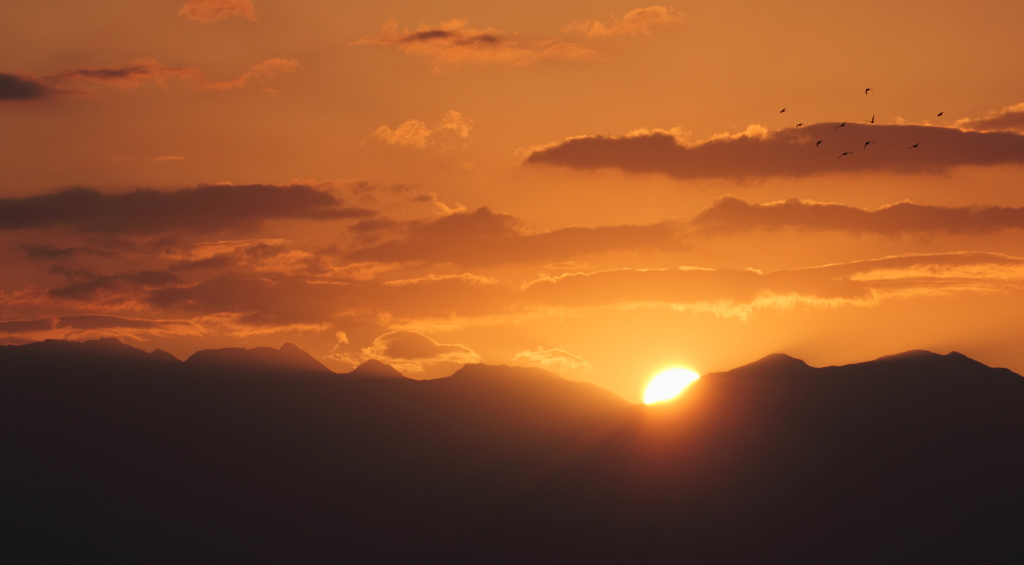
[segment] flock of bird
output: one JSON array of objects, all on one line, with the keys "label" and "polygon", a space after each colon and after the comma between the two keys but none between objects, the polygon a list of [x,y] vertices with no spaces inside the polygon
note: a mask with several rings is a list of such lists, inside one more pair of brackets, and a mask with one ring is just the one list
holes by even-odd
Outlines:
[{"label": "flock of bird", "polygon": [[[855,152],[852,151],[846,151],[839,155],[838,160]],[[909,149],[917,149],[922,142],[918,142],[906,148]],[[863,146],[865,151],[869,145],[877,143],[873,141],[866,141]],[[835,130],[846,126],[848,122],[844,121],[834,128]],[[870,120],[866,120],[864,121],[873,124],[875,123],[875,115],[873,114]],[[866,96],[875,89],[867,88],[863,91]],[[815,145],[816,147],[820,147],[824,140],[823,139],[817,141]],[[780,113],[785,113],[789,109],[785,107],[780,110]],[[944,115],[944,111],[940,111],[936,116],[940,117]],[[805,124],[801,122],[794,127],[800,128]]]}]

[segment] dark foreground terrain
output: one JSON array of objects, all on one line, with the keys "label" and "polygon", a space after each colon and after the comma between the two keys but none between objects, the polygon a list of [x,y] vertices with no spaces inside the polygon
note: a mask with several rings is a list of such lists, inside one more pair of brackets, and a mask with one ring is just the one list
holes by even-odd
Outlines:
[{"label": "dark foreground terrain", "polygon": [[182,362],[162,352],[147,353],[110,339],[83,343],[53,341],[0,348],[0,555],[2,563],[737,563],[1024,563],[1024,378],[1004,369],[992,369],[961,355],[912,352],[844,367],[815,368],[778,354],[730,372],[705,375],[677,402],[651,407],[631,405],[609,392],[534,369],[471,365],[442,380],[413,381],[374,361],[348,374],[334,374],[297,348],[206,351]]}]

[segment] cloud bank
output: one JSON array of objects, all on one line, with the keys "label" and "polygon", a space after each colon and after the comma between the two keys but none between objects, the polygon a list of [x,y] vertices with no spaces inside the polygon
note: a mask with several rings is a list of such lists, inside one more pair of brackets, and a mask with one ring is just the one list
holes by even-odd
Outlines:
[{"label": "cloud bank", "polygon": [[1024,164],[1024,135],[1008,132],[979,132],[950,128],[914,125],[882,125],[822,123],[770,132],[755,127],[742,134],[715,138],[691,145],[681,143],[674,136],[659,132],[619,137],[595,136],[576,137],[554,145],[534,150],[524,161],[529,165],[552,165],[584,170],[617,169],[630,173],[658,173],[681,179],[769,177],[795,177],[828,173],[870,172],[905,173],[938,173],[955,166],[974,165]]},{"label": "cloud bank", "polygon": [[326,220],[367,217],[374,213],[361,208],[349,207],[330,194],[305,185],[278,186],[268,185],[202,185],[197,187],[167,192],[145,189],[110,195],[89,188],[74,188],[47,195],[0,199],[0,230],[64,227],[78,232],[147,234],[179,230],[210,232],[231,229],[253,229],[269,219],[301,219]]}]

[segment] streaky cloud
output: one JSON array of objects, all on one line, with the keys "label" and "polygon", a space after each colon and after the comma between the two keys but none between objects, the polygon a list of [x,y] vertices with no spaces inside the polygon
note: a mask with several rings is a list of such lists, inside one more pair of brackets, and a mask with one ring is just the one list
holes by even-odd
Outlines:
[{"label": "streaky cloud", "polygon": [[119,194],[105,194],[91,188],[73,188],[50,194],[29,197],[0,199],[0,230],[10,230],[63,227],[77,232],[149,234],[182,230],[206,232],[254,229],[269,219],[288,219],[332,220],[373,216],[374,212],[361,208],[347,206],[331,194],[306,185],[202,185],[166,192],[146,188]]},{"label": "streaky cloud", "polygon": [[755,230],[776,230],[786,228],[813,231],[843,231],[855,234],[869,233],[891,236],[910,234],[944,233],[963,235],[979,235],[1010,229],[1024,229],[1024,208],[989,206],[950,207],[918,204],[905,201],[870,210],[837,203],[827,203],[795,199],[761,204],[751,204],[731,196],[727,196],[717,199],[712,207],[700,213],[690,224],[707,234],[745,232]]},{"label": "streaky cloud", "polygon": [[190,20],[206,23],[211,23],[234,17],[242,17],[252,21],[256,21],[255,9],[251,0],[190,0],[180,9],[179,14]]}]

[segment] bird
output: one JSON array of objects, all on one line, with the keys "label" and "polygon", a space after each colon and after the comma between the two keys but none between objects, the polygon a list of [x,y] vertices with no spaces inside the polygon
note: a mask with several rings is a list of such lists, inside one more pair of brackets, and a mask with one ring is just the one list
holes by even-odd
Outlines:
[{"label": "bird", "polygon": [[869,145],[874,143],[876,142],[870,141],[866,141],[864,144],[864,148],[865,150],[868,146]]},{"label": "bird", "polygon": [[783,113],[788,109],[784,107],[785,108],[781,109],[779,113]]},{"label": "bird", "polygon": [[940,111],[937,115],[937,117],[941,117],[944,113],[944,111]]},{"label": "bird", "polygon": [[906,149],[918,148],[921,142],[918,142],[911,146]]},{"label": "bird", "polygon": [[872,88],[866,88],[864,92],[866,96],[867,96],[870,91],[874,91],[873,90]]},{"label": "bird", "polygon": [[853,153],[852,151],[848,152],[844,152],[837,158],[840,159],[843,157]]},{"label": "bird", "polygon": [[823,141],[824,140],[820,140],[816,143],[816,147],[819,147],[820,145]]},{"label": "bird", "polygon": [[846,126],[847,122],[845,121],[843,122],[835,128],[833,129],[838,129]]},{"label": "bird", "polygon": [[801,123],[799,123],[795,126],[798,128],[803,126],[805,124]]},{"label": "bird", "polygon": [[869,120],[865,120],[868,122],[872,124],[875,122],[875,115],[873,114],[872,118]]}]

